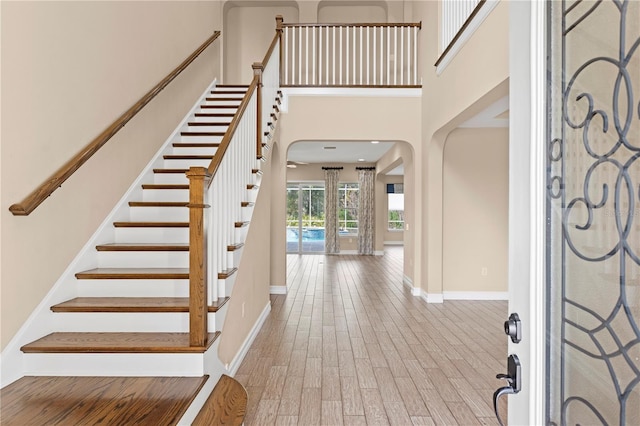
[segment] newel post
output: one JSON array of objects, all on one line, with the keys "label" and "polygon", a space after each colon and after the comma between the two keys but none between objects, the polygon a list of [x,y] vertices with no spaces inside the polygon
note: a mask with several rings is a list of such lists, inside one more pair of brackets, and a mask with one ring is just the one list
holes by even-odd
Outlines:
[{"label": "newel post", "polygon": [[279,41],[279,61],[278,65],[279,71],[279,76],[278,87],[281,87],[282,83],[282,79],[283,71],[282,67],[283,59],[283,15],[276,15],[276,31],[278,35]]},{"label": "newel post", "polygon": [[256,138],[257,148],[257,158],[260,159],[262,158],[262,77],[264,69],[264,64],[257,62],[252,64],[254,75],[258,77],[257,92],[257,134]]},{"label": "newel post", "polygon": [[208,326],[207,322],[208,308],[207,283],[207,262],[206,231],[204,217],[204,209],[210,207],[204,203],[205,193],[208,187],[211,177],[206,167],[191,167],[186,173],[189,183],[189,280],[189,336],[190,346],[199,347],[206,346],[208,338]]}]

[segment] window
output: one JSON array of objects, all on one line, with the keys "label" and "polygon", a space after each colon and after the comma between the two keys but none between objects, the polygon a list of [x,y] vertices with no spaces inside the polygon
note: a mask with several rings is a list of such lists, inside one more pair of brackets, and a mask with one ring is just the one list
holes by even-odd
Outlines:
[{"label": "window", "polygon": [[338,224],[340,235],[357,234],[358,230],[358,219],[357,215],[358,211],[359,183],[340,183],[338,186],[339,210],[338,217]]},{"label": "window", "polygon": [[403,184],[387,184],[388,208],[388,231],[404,230],[404,203]]}]

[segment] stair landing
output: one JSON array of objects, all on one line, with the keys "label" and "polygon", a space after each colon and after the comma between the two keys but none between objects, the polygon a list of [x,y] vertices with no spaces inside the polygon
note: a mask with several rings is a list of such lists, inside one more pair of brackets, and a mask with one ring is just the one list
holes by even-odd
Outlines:
[{"label": "stair landing", "polygon": [[97,424],[114,425],[144,425],[165,426],[176,425],[209,377],[198,377],[24,377],[0,390],[2,424],[7,426],[16,425],[93,425]]}]

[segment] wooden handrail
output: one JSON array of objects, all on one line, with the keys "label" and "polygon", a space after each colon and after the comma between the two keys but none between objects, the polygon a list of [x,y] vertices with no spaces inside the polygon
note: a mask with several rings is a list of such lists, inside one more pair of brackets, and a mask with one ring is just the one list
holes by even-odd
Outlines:
[{"label": "wooden handrail", "polygon": [[276,15],[276,33],[261,63],[262,63],[263,67],[266,66],[275,48],[275,47],[281,36],[283,24],[283,17],[280,15]]},{"label": "wooden handrail", "polygon": [[59,187],[112,137],[123,127],[142,109],[185,69],[212,43],[220,36],[220,32],[216,31],[176,68],[116,120],[71,159],[60,168],[50,177],[20,202],[12,205],[9,209],[14,215],[24,216],[28,215],[34,210]]},{"label": "wooden handrail", "polygon": [[253,79],[232,120],[220,143],[212,160],[208,167],[208,174],[212,177],[207,186],[207,189],[213,181],[215,175],[229,146],[231,141],[248,105],[252,95],[259,83],[260,76],[254,75]]},{"label": "wooden handrail", "polygon": [[283,27],[353,27],[351,26],[360,27],[417,27],[421,29],[422,22],[415,23],[300,23],[282,24]]},{"label": "wooden handrail", "polygon": [[438,66],[453,47],[474,18],[478,13],[483,6],[487,0],[480,0],[479,2],[469,16],[462,25],[458,31],[434,64],[434,66]]}]

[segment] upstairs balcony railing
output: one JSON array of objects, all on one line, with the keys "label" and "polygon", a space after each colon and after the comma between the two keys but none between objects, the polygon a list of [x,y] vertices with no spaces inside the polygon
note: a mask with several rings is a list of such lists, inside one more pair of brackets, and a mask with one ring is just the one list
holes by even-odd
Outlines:
[{"label": "upstairs balcony railing", "polygon": [[281,87],[315,86],[324,87],[421,87],[420,74],[418,64],[418,33],[422,23],[361,23],[359,24],[282,24],[282,38]]}]

